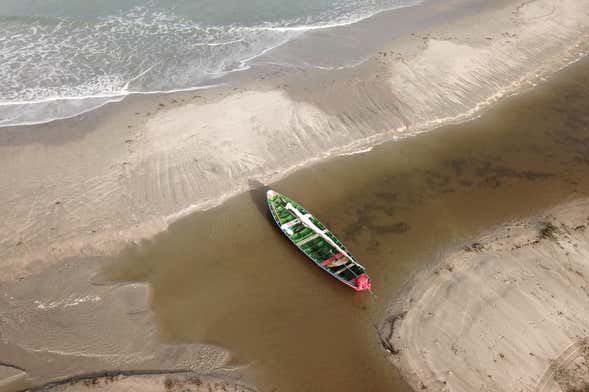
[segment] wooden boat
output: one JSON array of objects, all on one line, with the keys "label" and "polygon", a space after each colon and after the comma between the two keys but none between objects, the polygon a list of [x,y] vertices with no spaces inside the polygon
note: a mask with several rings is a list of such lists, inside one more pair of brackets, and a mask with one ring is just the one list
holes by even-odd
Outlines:
[{"label": "wooden boat", "polygon": [[359,264],[343,244],[316,218],[296,202],[281,194],[272,190],[267,190],[267,200],[272,216],[283,233],[308,257],[318,266],[343,283],[357,291],[371,290],[371,282],[363,266]]}]

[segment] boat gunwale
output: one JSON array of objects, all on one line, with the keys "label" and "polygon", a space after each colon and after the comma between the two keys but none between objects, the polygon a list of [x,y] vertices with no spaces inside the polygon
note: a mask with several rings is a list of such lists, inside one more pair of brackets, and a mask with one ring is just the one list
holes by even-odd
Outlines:
[{"label": "boat gunwale", "polygon": [[[317,266],[344,284],[357,291],[358,291],[358,287],[352,284],[352,282],[344,279],[330,271],[320,263],[316,261],[301,247],[283,230],[281,226],[281,222],[277,218],[278,214],[274,206],[271,202],[271,198],[267,195],[267,203],[270,208],[273,219],[275,223],[287,239],[292,243],[309,259]],[[327,230],[331,234],[343,245],[344,250],[351,255],[347,248],[319,219],[315,217]],[[268,190],[275,193],[275,196],[282,196],[293,202],[298,206],[300,206],[300,204],[286,196],[277,192],[273,190]],[[363,268],[363,273],[355,278],[356,279],[360,276],[364,275],[368,276],[365,271],[365,268],[355,261],[352,262],[357,265]],[[306,209],[304,210],[309,213]]]}]

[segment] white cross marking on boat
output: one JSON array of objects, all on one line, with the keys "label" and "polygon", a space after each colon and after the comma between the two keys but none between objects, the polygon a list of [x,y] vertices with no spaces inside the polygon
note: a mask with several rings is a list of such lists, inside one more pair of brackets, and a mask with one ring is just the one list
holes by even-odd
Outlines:
[{"label": "white cross marking on boat", "polygon": [[328,243],[347,258],[353,263],[363,268],[360,264],[355,261],[352,257],[337,244],[311,221],[310,216],[312,215],[308,214],[304,215],[289,202],[285,207],[288,210],[292,211],[296,217],[300,220],[303,225],[312,230],[324,239]]},{"label": "white cross marking on boat", "polygon": [[293,232],[292,227],[302,222],[298,219],[299,218],[295,219],[282,225],[281,224],[281,229],[286,232],[289,236],[292,236],[294,234],[294,230]]}]

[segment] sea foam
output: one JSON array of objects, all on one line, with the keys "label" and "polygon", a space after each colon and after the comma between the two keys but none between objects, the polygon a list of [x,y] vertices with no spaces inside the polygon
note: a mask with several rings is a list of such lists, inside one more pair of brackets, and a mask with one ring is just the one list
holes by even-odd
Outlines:
[{"label": "sea foam", "polygon": [[274,20],[243,23],[210,24],[183,16],[172,9],[163,10],[153,3],[105,16],[86,18],[67,16],[31,16],[21,17],[0,16],[0,81],[0,126],[40,123],[73,116],[99,107],[107,103],[119,101],[129,94],[188,90],[213,83],[226,74],[247,69],[253,59],[311,30],[326,29],[357,22],[384,10],[418,4],[417,0],[400,1],[396,0],[367,1],[363,0],[331,0],[331,6],[317,13],[305,17],[283,18],[276,16]]}]

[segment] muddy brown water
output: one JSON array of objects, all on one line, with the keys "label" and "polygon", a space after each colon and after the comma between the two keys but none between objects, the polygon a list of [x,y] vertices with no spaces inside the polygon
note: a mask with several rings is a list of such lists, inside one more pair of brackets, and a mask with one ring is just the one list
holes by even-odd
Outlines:
[{"label": "muddy brown water", "polygon": [[355,293],[315,267],[277,230],[266,211],[264,193],[260,190],[237,196],[217,208],[184,218],[156,237],[126,251],[109,267],[109,275],[115,279],[146,281],[153,285],[152,305],[162,338],[171,342],[208,342],[230,349],[237,362],[250,364],[247,371],[263,391],[410,391],[381,348],[375,325],[383,320],[388,305],[407,279],[426,263],[434,262],[444,251],[466,244],[475,234],[506,221],[526,217],[558,203],[589,194],[589,76],[589,61],[580,61],[542,85],[517,96],[505,99],[479,118],[462,124],[447,126],[430,133],[379,146],[369,153],[337,158],[299,171],[270,186],[300,202],[340,237],[372,275],[376,299],[365,293]]}]

